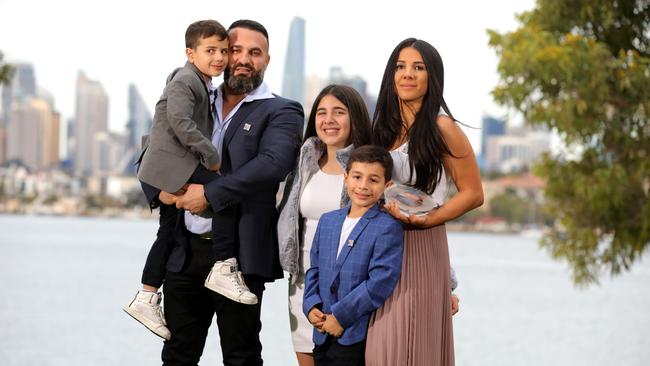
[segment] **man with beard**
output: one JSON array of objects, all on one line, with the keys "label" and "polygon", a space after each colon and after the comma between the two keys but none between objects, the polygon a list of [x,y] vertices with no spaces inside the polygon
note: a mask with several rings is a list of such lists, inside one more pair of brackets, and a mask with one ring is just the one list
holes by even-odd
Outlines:
[{"label": "man with beard", "polygon": [[[278,256],[276,226],[277,221],[276,196],[278,185],[292,169],[297,156],[301,139],[304,114],[299,103],[273,95],[263,81],[264,73],[270,60],[267,30],[260,24],[250,20],[238,20],[229,27],[230,54],[228,66],[224,74],[224,83],[215,90],[213,142],[221,156],[221,177],[205,185],[190,185],[183,196],[177,197],[145,187],[145,192],[151,202],[174,203],[187,211],[174,233],[158,233],[158,240],[163,240],[171,235],[176,243],[168,261],[164,290],[165,317],[172,337],[163,347],[162,358],[164,365],[198,365],[212,318],[216,312],[224,365],[262,365],[260,335],[261,328],[260,313],[265,283],[283,277]],[[191,214],[205,211],[209,205],[213,213],[213,220],[237,221],[236,238],[239,267],[247,285],[260,301],[254,305],[247,305],[230,300],[204,287],[204,281],[213,266],[211,240],[205,234],[210,232],[211,220]]]}]

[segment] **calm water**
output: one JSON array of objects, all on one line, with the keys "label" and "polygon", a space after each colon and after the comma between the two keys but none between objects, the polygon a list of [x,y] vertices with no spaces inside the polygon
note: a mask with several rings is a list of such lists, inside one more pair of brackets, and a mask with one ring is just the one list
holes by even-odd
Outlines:
[{"label": "calm water", "polygon": [[[154,220],[133,220],[0,216],[0,366],[85,365],[159,365],[161,341],[121,311],[121,306],[130,300],[138,289],[141,267],[156,228]],[[606,279],[600,287],[577,290],[570,284],[566,266],[553,261],[537,247],[535,240],[515,236],[453,233],[449,237],[452,263],[457,271],[460,283],[461,311],[454,319],[457,365],[571,365],[605,365],[644,366],[650,364],[650,264],[640,263],[631,272],[612,280]],[[263,356],[267,365],[295,365],[289,336],[285,280],[269,285],[264,296],[262,342],[264,347]],[[202,365],[221,365],[216,326],[208,339]]]}]

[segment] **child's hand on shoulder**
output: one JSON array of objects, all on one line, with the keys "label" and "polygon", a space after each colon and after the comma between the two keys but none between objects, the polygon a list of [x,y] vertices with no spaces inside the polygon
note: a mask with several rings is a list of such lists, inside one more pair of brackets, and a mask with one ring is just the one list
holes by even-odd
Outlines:
[{"label": "child's hand on shoulder", "polygon": [[326,319],[326,316],[319,309],[314,307],[310,311],[308,315],[308,320],[318,331],[322,333],[324,332],[322,328],[323,324]]},{"label": "child's hand on shoulder", "polygon": [[341,336],[344,330],[344,329],[333,314],[327,314],[324,322],[322,326],[322,330],[337,338]]},{"label": "child's hand on shoulder", "polygon": [[220,170],[221,162],[220,162],[213,164],[210,168],[211,171],[215,172],[219,172]]}]

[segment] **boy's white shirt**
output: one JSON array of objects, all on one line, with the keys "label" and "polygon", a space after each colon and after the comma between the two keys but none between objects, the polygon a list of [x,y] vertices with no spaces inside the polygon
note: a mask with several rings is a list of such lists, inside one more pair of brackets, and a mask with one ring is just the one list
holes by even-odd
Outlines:
[{"label": "boy's white shirt", "polygon": [[355,218],[351,218],[347,215],[342,226],[341,234],[338,247],[337,254],[337,258],[340,253],[343,247],[346,243],[347,238],[349,237],[357,223],[358,223],[361,217]]}]

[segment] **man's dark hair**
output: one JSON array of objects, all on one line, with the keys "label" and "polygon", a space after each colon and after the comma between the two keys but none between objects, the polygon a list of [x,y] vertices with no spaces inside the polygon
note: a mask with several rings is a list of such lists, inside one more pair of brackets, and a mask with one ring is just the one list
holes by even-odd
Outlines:
[{"label": "man's dark hair", "polygon": [[216,35],[221,40],[227,39],[228,33],[223,25],[214,20],[202,20],[192,23],[187,29],[185,35],[185,40],[186,48],[196,49],[201,39]]},{"label": "man's dark hair", "polygon": [[374,145],[364,145],[353,150],[349,158],[346,168],[346,173],[349,174],[351,167],[354,162],[367,163],[379,163],[384,169],[384,177],[387,182],[392,178],[393,160],[387,150],[382,147]]},{"label": "man's dark hair", "polygon": [[235,28],[243,28],[259,32],[265,37],[267,41],[267,46],[269,43],[269,38],[268,33],[266,29],[263,25],[258,22],[252,20],[244,19],[234,21],[227,30],[229,31]]}]

